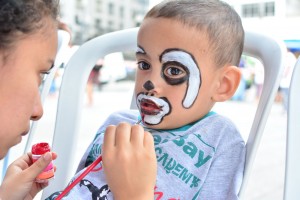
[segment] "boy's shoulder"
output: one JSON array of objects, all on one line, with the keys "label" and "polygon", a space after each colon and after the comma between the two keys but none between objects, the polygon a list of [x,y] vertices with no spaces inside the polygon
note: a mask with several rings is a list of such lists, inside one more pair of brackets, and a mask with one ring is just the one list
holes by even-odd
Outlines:
[{"label": "boy's shoulder", "polygon": [[218,114],[217,112],[211,111],[204,117],[193,123],[192,122],[192,127],[199,126],[206,128],[206,129],[209,128],[213,129],[224,128],[224,127],[229,128],[235,130],[237,130],[236,126],[232,120],[227,117],[223,115]]},{"label": "boy's shoulder", "polygon": [[229,129],[232,129],[232,131],[238,131],[236,126],[234,122],[229,118],[223,115],[221,115],[215,112],[210,112],[213,113],[201,120],[202,122],[202,126],[214,128],[214,129],[223,128],[225,127]]},{"label": "boy's shoulder", "polygon": [[214,141],[219,140],[231,140],[231,141],[235,140],[236,142],[240,142],[244,143],[244,141],[240,133],[240,132],[232,120],[225,116],[215,113],[212,114],[199,121],[192,127],[195,131],[191,131],[193,132],[197,132],[201,133],[201,137],[205,138],[208,140]]}]

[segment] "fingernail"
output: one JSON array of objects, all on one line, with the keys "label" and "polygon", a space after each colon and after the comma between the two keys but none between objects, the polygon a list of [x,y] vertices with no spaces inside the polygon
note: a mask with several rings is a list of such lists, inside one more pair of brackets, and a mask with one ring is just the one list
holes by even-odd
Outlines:
[{"label": "fingernail", "polygon": [[50,152],[48,152],[44,154],[43,157],[45,160],[46,161],[51,161],[52,159],[52,157]]}]

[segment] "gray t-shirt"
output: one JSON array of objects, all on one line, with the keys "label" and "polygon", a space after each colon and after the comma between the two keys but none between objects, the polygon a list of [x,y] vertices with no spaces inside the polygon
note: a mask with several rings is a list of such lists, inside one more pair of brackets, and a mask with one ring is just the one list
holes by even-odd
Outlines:
[{"label": "gray t-shirt", "polygon": [[[192,200],[196,199],[205,200],[233,200],[238,199],[238,193],[242,182],[245,157],[245,144],[239,132],[230,120],[211,111],[208,115],[194,123],[177,129],[169,130],[159,130],[147,129],[153,135],[158,166],[155,190],[155,200]],[[113,199],[113,195],[110,191],[105,179],[103,170],[100,163],[94,172],[90,172],[84,179],[71,190],[66,199]],[[85,170],[86,166],[90,165],[101,153],[101,147],[105,130],[108,125],[116,125],[121,122],[127,122],[133,124],[137,122],[139,115],[138,111],[131,111],[113,113],[100,128],[95,138],[85,153],[81,160],[76,174],[73,180]],[[55,199],[55,194],[49,199]]]}]

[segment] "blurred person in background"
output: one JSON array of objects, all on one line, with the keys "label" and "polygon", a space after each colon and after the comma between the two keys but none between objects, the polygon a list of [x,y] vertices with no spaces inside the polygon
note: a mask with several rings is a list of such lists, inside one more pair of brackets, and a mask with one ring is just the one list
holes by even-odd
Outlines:
[{"label": "blurred person in background", "polygon": [[286,112],[288,107],[288,103],[289,89],[291,79],[293,72],[293,70],[297,60],[296,56],[288,49],[287,48],[286,61],[285,66],[282,78],[280,84],[279,89],[279,93],[281,96],[282,103],[284,111],[285,114]]},{"label": "blurred person in background", "polygon": [[247,74],[245,67],[246,69],[246,62],[244,58],[242,56],[239,64],[239,68],[241,69],[242,75],[239,86],[238,87],[234,95],[231,99],[231,100],[238,101],[243,101],[245,100],[246,86],[247,81],[246,78],[246,72]]},{"label": "blurred person in background", "polygon": [[88,80],[86,89],[87,93],[87,105],[89,106],[93,106],[94,102],[94,94],[95,86],[99,87],[100,81],[99,82],[100,75],[100,71],[103,65],[103,59],[99,59],[95,65],[90,73]]},{"label": "blurred person in background", "polygon": [[256,101],[258,101],[261,95],[263,87],[264,79],[264,68],[263,64],[259,61],[257,61],[255,62],[254,71],[254,84],[256,88],[256,92],[255,97]]}]

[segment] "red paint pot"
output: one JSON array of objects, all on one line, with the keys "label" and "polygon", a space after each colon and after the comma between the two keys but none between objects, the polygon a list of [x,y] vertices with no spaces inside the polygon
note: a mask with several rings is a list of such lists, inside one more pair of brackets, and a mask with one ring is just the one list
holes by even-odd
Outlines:
[{"label": "red paint pot", "polygon": [[[50,152],[51,149],[48,143],[42,142],[44,143],[38,143],[32,146],[32,151],[31,149],[32,157],[32,161],[35,162],[44,154],[48,152]],[[52,161],[44,170],[43,172],[39,174],[36,178],[36,182],[43,182],[46,180],[48,180],[54,178],[54,167]]]}]

